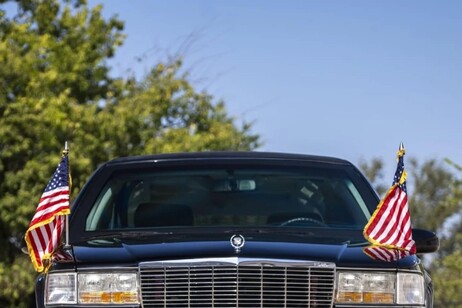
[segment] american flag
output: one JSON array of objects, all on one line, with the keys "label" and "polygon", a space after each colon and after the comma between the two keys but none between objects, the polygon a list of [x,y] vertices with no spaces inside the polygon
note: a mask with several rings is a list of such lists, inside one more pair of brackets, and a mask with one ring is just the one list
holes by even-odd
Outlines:
[{"label": "american flag", "polygon": [[405,152],[403,145],[401,144],[398,154],[398,162],[392,186],[381,201],[364,229],[363,234],[368,241],[375,245],[407,251],[412,254],[416,254],[416,248],[414,240],[412,238],[412,233],[406,185],[406,172],[404,169],[404,163],[403,159]]},{"label": "american flag", "polygon": [[372,245],[372,246],[365,247],[363,250],[365,254],[375,260],[379,260],[389,262],[396,261],[411,255],[409,251],[402,250],[396,249],[391,249],[381,246],[376,246]]},{"label": "american flag", "polygon": [[61,237],[65,224],[65,215],[70,214],[69,190],[69,176],[68,155],[64,154],[61,161],[41,196],[39,204],[26,232],[25,237],[30,257],[36,271],[41,272],[45,270],[54,250],[61,244]]}]

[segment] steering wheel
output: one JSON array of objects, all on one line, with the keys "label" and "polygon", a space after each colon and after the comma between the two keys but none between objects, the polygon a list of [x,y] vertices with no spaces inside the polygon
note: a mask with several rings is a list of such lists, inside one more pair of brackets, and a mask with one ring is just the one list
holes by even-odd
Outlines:
[{"label": "steering wheel", "polygon": [[321,221],[313,218],[307,217],[298,217],[291,219],[284,222],[279,225],[282,226],[298,225],[302,225],[306,223],[324,227],[328,227],[328,225]]}]

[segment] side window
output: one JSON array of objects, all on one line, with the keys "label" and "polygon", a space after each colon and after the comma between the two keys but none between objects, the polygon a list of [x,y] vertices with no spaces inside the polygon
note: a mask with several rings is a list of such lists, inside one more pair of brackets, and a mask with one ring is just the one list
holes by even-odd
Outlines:
[{"label": "side window", "polygon": [[86,231],[94,231],[100,229],[107,229],[111,223],[113,218],[114,196],[112,187],[107,187],[99,197],[89,214],[86,221]]},{"label": "side window", "polygon": [[333,200],[336,200],[328,214],[333,225],[356,227],[362,227],[367,221],[368,217],[370,217],[367,207],[359,192],[349,178],[343,178],[333,181],[332,182],[332,192]]},{"label": "side window", "polygon": [[117,183],[114,181],[108,184],[101,193],[87,217],[86,224],[86,230],[90,231],[116,229],[133,227],[133,217],[137,206],[142,203],[146,196],[143,183],[142,181],[129,181],[121,183]]}]

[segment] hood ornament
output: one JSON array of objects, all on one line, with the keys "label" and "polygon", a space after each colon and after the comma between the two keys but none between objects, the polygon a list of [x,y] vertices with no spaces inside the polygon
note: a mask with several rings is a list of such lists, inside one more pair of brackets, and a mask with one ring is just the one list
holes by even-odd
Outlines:
[{"label": "hood ornament", "polygon": [[236,253],[239,253],[241,249],[244,245],[245,244],[245,240],[243,236],[241,235],[233,235],[230,240],[231,245],[235,250]]}]

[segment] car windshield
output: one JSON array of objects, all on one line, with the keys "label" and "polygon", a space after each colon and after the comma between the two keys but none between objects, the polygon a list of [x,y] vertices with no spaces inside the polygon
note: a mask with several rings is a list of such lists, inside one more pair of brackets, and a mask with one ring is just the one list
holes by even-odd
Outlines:
[{"label": "car windshield", "polygon": [[157,228],[233,227],[260,227],[337,228],[362,229],[371,215],[359,190],[345,170],[339,168],[317,167],[304,168],[244,167],[216,167],[212,168],[177,170],[150,170],[114,173],[100,193],[86,219],[86,231],[94,231]]}]

